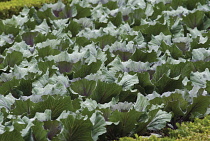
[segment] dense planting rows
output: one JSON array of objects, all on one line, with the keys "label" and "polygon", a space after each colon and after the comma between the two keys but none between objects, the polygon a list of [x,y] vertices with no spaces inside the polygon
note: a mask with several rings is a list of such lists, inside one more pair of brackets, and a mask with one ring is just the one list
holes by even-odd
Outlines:
[{"label": "dense planting rows", "polygon": [[71,5],[65,5],[61,2],[54,4],[46,4],[39,10],[25,8],[18,16],[14,16],[10,19],[0,20],[0,106],[1,110],[0,119],[0,140],[37,140],[44,141],[51,140],[56,141],[65,140],[80,141],[103,140],[113,140],[123,136],[146,135],[154,132],[161,134],[161,130],[166,127],[176,129],[176,123],[191,120],[197,117],[202,117],[209,113],[210,94],[210,74],[209,69],[210,53],[209,46],[210,8],[206,0],[200,0],[198,4],[196,0],[189,1],[177,0],[170,1],[146,0],[109,0],[73,0]]}]

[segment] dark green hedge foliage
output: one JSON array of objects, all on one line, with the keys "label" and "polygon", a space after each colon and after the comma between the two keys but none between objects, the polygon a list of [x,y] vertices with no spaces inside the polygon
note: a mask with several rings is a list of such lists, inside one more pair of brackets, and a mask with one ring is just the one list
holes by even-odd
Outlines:
[{"label": "dark green hedge foliage", "polygon": [[194,122],[183,122],[182,124],[178,124],[177,123],[178,129],[174,130],[170,129],[169,133],[169,137],[158,138],[158,137],[153,135],[149,137],[146,137],[135,135],[135,138],[128,137],[120,138],[120,140],[118,141],[175,141],[173,140],[180,141],[209,141],[210,139],[210,116],[206,116],[204,119],[200,119],[196,118]]},{"label": "dark green hedge foliage", "polygon": [[[54,3],[59,1],[57,0],[26,0],[28,1],[24,0],[0,0],[0,19],[2,19],[11,18],[13,14],[14,15],[17,15],[23,8],[23,7],[27,6],[28,7],[35,7],[37,9],[41,7],[44,3]],[[71,0],[60,0],[64,3],[66,3],[66,4],[71,2]]]}]

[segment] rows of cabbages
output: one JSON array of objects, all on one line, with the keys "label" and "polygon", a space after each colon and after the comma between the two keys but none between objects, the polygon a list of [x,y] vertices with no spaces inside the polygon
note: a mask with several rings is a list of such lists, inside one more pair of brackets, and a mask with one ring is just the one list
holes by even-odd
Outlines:
[{"label": "rows of cabbages", "polygon": [[11,141],[50,141],[80,141],[113,140],[123,136],[146,135],[153,133],[161,134],[164,127],[176,129],[176,123],[191,120],[197,117],[202,117],[210,113],[209,107],[210,103],[210,49],[210,30],[210,4],[206,0],[100,0],[73,0],[71,5],[65,5],[61,2],[54,4],[46,4],[40,10],[24,8],[20,14],[9,19],[0,21],[0,127],[0,140]]}]

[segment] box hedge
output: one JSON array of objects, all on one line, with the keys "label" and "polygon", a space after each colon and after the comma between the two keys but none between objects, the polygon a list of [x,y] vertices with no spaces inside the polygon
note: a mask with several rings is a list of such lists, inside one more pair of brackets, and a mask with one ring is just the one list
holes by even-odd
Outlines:
[{"label": "box hedge", "polygon": [[[0,1],[0,19],[3,19],[8,18],[13,16],[11,15],[15,15],[19,13],[25,6],[30,7],[35,6],[33,7],[39,8],[45,3],[54,3],[58,1],[59,0],[18,0],[4,1],[6,0],[2,1],[4,2]],[[62,2],[67,3],[71,1],[72,0],[62,0]]]},{"label": "box hedge", "polygon": [[158,138],[158,137],[153,135],[149,137],[146,137],[135,135],[135,138],[128,137],[120,138],[120,140],[118,141],[175,141],[173,140],[180,141],[209,141],[210,139],[210,116],[207,116],[203,119],[195,119],[195,121],[193,122],[185,122],[181,124],[177,124],[178,128],[179,129],[174,130],[170,129],[169,133],[169,137]]}]

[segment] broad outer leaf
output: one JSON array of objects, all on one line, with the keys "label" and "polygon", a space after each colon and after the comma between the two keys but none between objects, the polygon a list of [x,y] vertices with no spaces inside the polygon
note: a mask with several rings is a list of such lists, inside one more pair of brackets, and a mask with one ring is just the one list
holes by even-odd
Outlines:
[{"label": "broad outer leaf", "polygon": [[71,110],[69,111],[73,110],[73,108],[70,97],[66,96],[62,96],[56,95],[51,96],[47,95],[49,96],[42,96],[43,101],[36,103],[35,104],[31,110],[31,116],[35,115],[37,111],[38,112],[43,112],[47,109],[50,109],[52,113],[52,120],[53,120],[59,117],[61,113],[65,110]]},{"label": "broad outer leaf", "polygon": [[11,132],[7,131],[5,133],[1,134],[0,135],[0,140],[3,141],[16,141],[14,140],[21,141],[26,141],[22,138],[24,137],[21,137],[21,133],[18,131],[15,130]]},{"label": "broad outer leaf", "polygon": [[198,95],[200,96],[194,97],[193,98],[192,103],[189,103],[191,104],[187,107],[187,111],[186,111],[184,119],[187,119],[187,121],[190,117],[191,118],[193,119],[197,117],[198,119],[201,115],[202,116],[206,113],[207,109],[209,106],[210,101],[210,97],[208,96]]},{"label": "broad outer leaf", "polygon": [[143,135],[147,129],[150,130],[159,130],[165,127],[167,122],[169,122],[171,119],[171,114],[168,113],[164,111],[157,109],[153,109],[151,110],[147,113],[145,113],[142,117],[141,115],[140,121],[139,121],[135,130],[138,134],[142,134]]},{"label": "broad outer leaf", "polygon": [[48,141],[47,136],[47,132],[48,134],[47,130],[44,129],[44,123],[37,120],[36,120],[34,121],[33,122],[34,126],[31,127],[32,131],[32,138],[37,141]]},{"label": "broad outer leaf", "polygon": [[145,52],[139,49],[137,49],[133,55],[131,57],[132,60],[138,62],[138,61],[147,62],[153,62],[157,61],[157,53],[154,51],[150,52],[146,51],[148,52]]},{"label": "broad outer leaf", "polygon": [[188,14],[187,16],[183,17],[183,20],[188,27],[192,28],[199,27],[202,23],[204,16],[204,11],[196,11],[196,12]]},{"label": "broad outer leaf", "polygon": [[47,23],[45,19],[44,20],[40,25],[36,26],[34,30],[32,31],[36,31],[39,32],[43,34],[47,34],[50,30],[50,28]]},{"label": "broad outer leaf", "polygon": [[96,73],[99,69],[102,63],[101,61],[96,61],[98,62],[94,62],[90,64],[82,64],[81,62],[77,62],[77,63],[73,65],[73,71],[75,72],[74,74],[74,78],[79,78],[77,77],[83,78],[88,75],[92,73]]},{"label": "broad outer leaf", "polygon": [[15,98],[10,94],[6,95],[5,97],[1,95],[0,96],[0,108],[3,108],[4,107],[9,110],[11,109],[11,105],[15,102]]},{"label": "broad outer leaf", "polygon": [[70,87],[71,87],[72,90],[80,95],[84,96],[88,96],[87,97],[93,94],[94,90],[95,90],[96,82],[97,81],[92,81],[92,80],[90,81],[86,79],[82,79],[71,83]]},{"label": "broad outer leaf", "polygon": [[176,93],[172,93],[168,92],[169,95],[165,94],[161,95],[164,97],[162,97],[163,101],[164,102],[166,106],[165,106],[164,110],[168,112],[173,112],[173,117],[177,118],[176,117],[184,116],[184,111],[186,110],[187,102],[183,97],[182,94]]},{"label": "broad outer leaf", "polygon": [[149,104],[150,104],[147,98],[143,96],[143,95],[139,93],[135,104],[134,103],[134,108],[136,111],[143,112],[147,111],[147,109],[146,109]]},{"label": "broad outer leaf", "polygon": [[182,81],[181,77],[178,77],[178,79],[176,78],[172,79],[174,78],[170,78],[165,74],[163,74],[163,75],[158,82],[155,83],[156,88],[157,92],[161,93],[169,91],[175,91],[173,90],[178,89],[182,88]]},{"label": "broad outer leaf", "polygon": [[171,119],[171,114],[168,113],[164,111],[160,110],[156,111],[157,110],[153,110],[149,112],[150,120],[151,120],[147,126],[147,129],[150,130],[159,130],[165,127],[167,122],[169,122]]},{"label": "broad outer leaf", "polygon": [[129,74],[125,72],[124,75],[119,83],[120,86],[121,84],[124,90],[128,90],[132,88],[133,86],[139,82],[138,77],[135,75],[129,75]]},{"label": "broad outer leaf", "polygon": [[93,126],[90,120],[88,119],[80,118],[76,116],[72,115],[68,115],[68,117],[64,119],[60,119],[63,125],[61,133],[52,141],[59,141],[63,140],[67,141],[91,141],[93,140],[91,134],[92,128]]},{"label": "broad outer leaf", "polygon": [[13,106],[13,110],[12,108],[11,113],[14,115],[27,115],[27,117],[30,113],[30,110],[33,105],[34,107],[34,103],[29,100],[31,99],[29,99],[25,101],[21,100],[16,100]]},{"label": "broad outer leaf", "polygon": [[7,66],[14,67],[14,65],[16,65],[20,64],[23,59],[23,54],[22,53],[17,51],[13,51],[12,53],[8,53],[6,57],[3,62],[3,63],[5,66],[6,67]]},{"label": "broad outer leaf", "polygon": [[126,101],[129,102],[135,102],[137,98],[138,92],[139,91],[128,90],[126,91],[121,91],[119,95],[119,101],[122,102]]},{"label": "broad outer leaf", "polygon": [[149,94],[147,93],[152,93],[154,91],[154,87],[155,87],[153,83],[151,82],[150,78],[150,74],[147,72],[141,72],[143,73],[139,73],[137,74],[139,81],[139,83],[134,86],[137,86],[137,90],[139,85],[142,89],[142,90],[139,89],[140,92],[144,94],[146,93]]},{"label": "broad outer leaf", "polygon": [[93,125],[92,132],[92,137],[94,141],[97,141],[98,140],[98,136],[102,135],[102,134],[106,133],[106,123],[104,118],[101,114],[100,112],[96,112],[90,117],[90,121],[91,121]]},{"label": "broad outer leaf", "polygon": [[138,122],[138,120],[142,113],[140,112],[135,111],[137,110],[132,109],[132,110],[125,112],[121,112],[117,110],[112,113],[109,119],[110,119],[111,122],[119,122],[119,124],[117,125],[112,125],[107,127],[107,132],[108,136],[121,137],[127,136],[133,133],[134,127],[135,129],[135,124],[139,123]]},{"label": "broad outer leaf", "polygon": [[122,89],[123,88],[115,83],[108,83],[100,81],[97,81],[97,85],[95,90],[93,94],[89,96],[91,97],[89,98],[93,98],[92,99],[97,101],[99,103],[103,103],[111,101],[112,98],[118,96],[120,93]]}]

